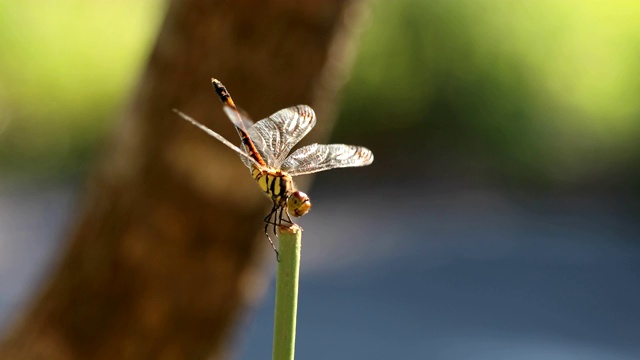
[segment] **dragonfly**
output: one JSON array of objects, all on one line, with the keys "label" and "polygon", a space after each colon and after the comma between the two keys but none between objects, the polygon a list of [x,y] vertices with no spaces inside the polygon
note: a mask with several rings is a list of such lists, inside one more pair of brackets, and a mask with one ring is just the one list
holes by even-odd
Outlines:
[{"label": "dragonfly", "polygon": [[271,211],[264,219],[265,224],[264,232],[277,256],[278,252],[269,234],[269,226],[273,226],[273,233],[277,236],[276,228],[283,225],[294,225],[291,216],[300,217],[308,213],[311,208],[311,202],[307,194],[297,189],[291,177],[338,168],[368,166],[374,161],[373,153],[365,147],[341,144],[313,144],[301,147],[289,154],[292,149],[316,125],[316,117],[312,108],[306,105],[299,105],[283,109],[266,118],[254,123],[246,112],[236,106],[225,86],[218,80],[212,78],[212,84],[223,105],[223,110],[234,126],[240,138],[241,147],[236,146],[222,136],[179,110],[173,109],[180,117],[194,125],[221,142],[239,155],[244,165],[250,169],[251,175],[261,189],[272,201]]}]

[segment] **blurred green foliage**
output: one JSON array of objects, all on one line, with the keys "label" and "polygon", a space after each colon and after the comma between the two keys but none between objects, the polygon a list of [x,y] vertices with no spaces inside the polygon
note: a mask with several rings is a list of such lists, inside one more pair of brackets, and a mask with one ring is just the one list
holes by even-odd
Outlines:
[{"label": "blurred green foliage", "polygon": [[[620,179],[637,179],[636,169],[639,158],[640,100],[640,3],[630,0],[593,1],[431,0],[374,1],[368,26],[363,35],[359,55],[342,103],[341,122],[335,134],[337,140],[373,145],[377,158],[418,177],[441,169],[466,168],[489,177],[565,184],[588,183],[615,183]],[[31,0],[0,3],[0,166],[5,170],[58,172],[84,168],[122,107],[145,62],[166,5],[158,1],[116,2],[70,0],[48,2]]]},{"label": "blurred green foliage", "polygon": [[56,175],[73,172],[85,166],[126,101],[126,95],[134,85],[141,70],[162,16],[163,2],[151,0],[137,1],[84,1],[80,0],[50,1],[27,0],[23,1],[0,1],[0,98],[0,166],[3,171],[37,173]]},{"label": "blurred green foliage", "polygon": [[402,0],[393,3],[380,1],[374,3],[369,30],[365,32],[357,63],[344,99],[342,115],[351,124],[376,133],[380,141],[378,147],[390,149],[394,161],[418,176],[421,162],[429,173],[451,167],[463,167],[498,178],[565,184],[588,183],[617,183],[620,177],[632,177],[639,161],[640,108],[640,3],[633,1],[558,1],[548,0],[526,1],[494,0]]}]

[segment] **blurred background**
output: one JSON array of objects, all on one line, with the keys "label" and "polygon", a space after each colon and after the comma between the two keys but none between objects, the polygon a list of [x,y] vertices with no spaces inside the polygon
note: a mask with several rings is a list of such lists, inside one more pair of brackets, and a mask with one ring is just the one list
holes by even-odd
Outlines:
[{"label": "blurred background", "polygon": [[[314,204],[312,213],[300,221],[305,230],[300,293],[297,356],[306,359],[640,359],[640,170],[640,4],[633,1],[605,1],[409,0],[390,2],[372,1],[357,49],[355,64],[339,100],[339,118],[330,141],[371,147],[377,159],[369,168],[330,171],[317,176],[309,192]],[[6,329],[29,299],[59,254],[86,175],[101,151],[144,68],[167,6],[161,1],[146,0],[133,3],[121,1],[0,2],[0,331]],[[271,350],[273,294],[271,283],[262,302],[249,312],[236,332],[232,354],[239,359],[264,358]]]}]

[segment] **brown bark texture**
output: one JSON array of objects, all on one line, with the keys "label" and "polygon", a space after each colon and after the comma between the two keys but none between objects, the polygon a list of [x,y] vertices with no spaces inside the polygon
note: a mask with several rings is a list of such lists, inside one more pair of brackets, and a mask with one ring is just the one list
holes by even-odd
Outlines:
[{"label": "brown bark texture", "polygon": [[356,24],[351,21],[362,12],[362,3],[340,1],[254,1],[172,0],[146,68],[100,162],[87,183],[86,195],[60,260],[20,321],[13,327],[0,346],[0,359],[183,359],[224,358],[237,321],[243,309],[261,292],[260,259],[275,260],[261,231],[265,211],[270,206],[235,153],[176,116],[171,108],[179,108],[236,143],[237,135],[223,114],[209,80],[215,76],[227,86],[237,104],[258,120],[288,105],[308,104],[315,108],[319,121],[309,140],[323,139],[330,129],[330,107],[344,75]]}]

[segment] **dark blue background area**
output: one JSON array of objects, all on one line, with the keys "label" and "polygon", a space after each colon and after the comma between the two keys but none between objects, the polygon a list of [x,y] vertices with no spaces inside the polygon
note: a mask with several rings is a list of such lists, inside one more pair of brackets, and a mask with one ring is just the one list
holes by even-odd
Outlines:
[{"label": "dark blue background area", "polygon": [[[454,195],[426,195],[420,201],[412,200],[408,203],[389,202],[389,198],[355,198],[342,205],[325,194],[305,225],[297,339],[297,357],[306,359],[640,359],[640,249],[633,214],[621,211],[619,206],[577,199],[550,199],[525,202],[482,191],[471,191]],[[341,270],[332,269],[330,249],[324,256],[324,267],[305,272],[305,251],[316,248],[323,225],[352,220],[333,210],[332,206],[348,207],[350,202],[364,204],[363,209],[374,219],[389,207],[411,209],[409,216],[360,227],[360,236],[374,247],[384,249],[379,243],[392,243],[380,254],[371,254],[365,249],[352,248],[353,263],[345,265],[344,254],[335,249]],[[241,342],[242,359],[262,358],[271,351],[273,296],[273,290],[248,325],[239,332],[250,336]],[[458,206],[464,198],[476,198],[467,206]]]},{"label": "dark blue background area", "polygon": [[[383,189],[367,193],[354,191],[337,194],[319,187],[313,194],[314,210],[301,221],[304,230],[296,354],[303,359],[640,359],[640,246],[634,209],[609,199],[559,198],[526,199],[485,189],[423,192],[413,191],[414,197],[397,197]],[[5,187],[1,194],[2,253],[0,259],[0,325],[4,327],[15,318],[59,249],[74,198],[70,189],[38,190]],[[271,357],[274,285],[272,281],[262,303],[248,313],[235,335],[234,355],[242,360]]]}]

